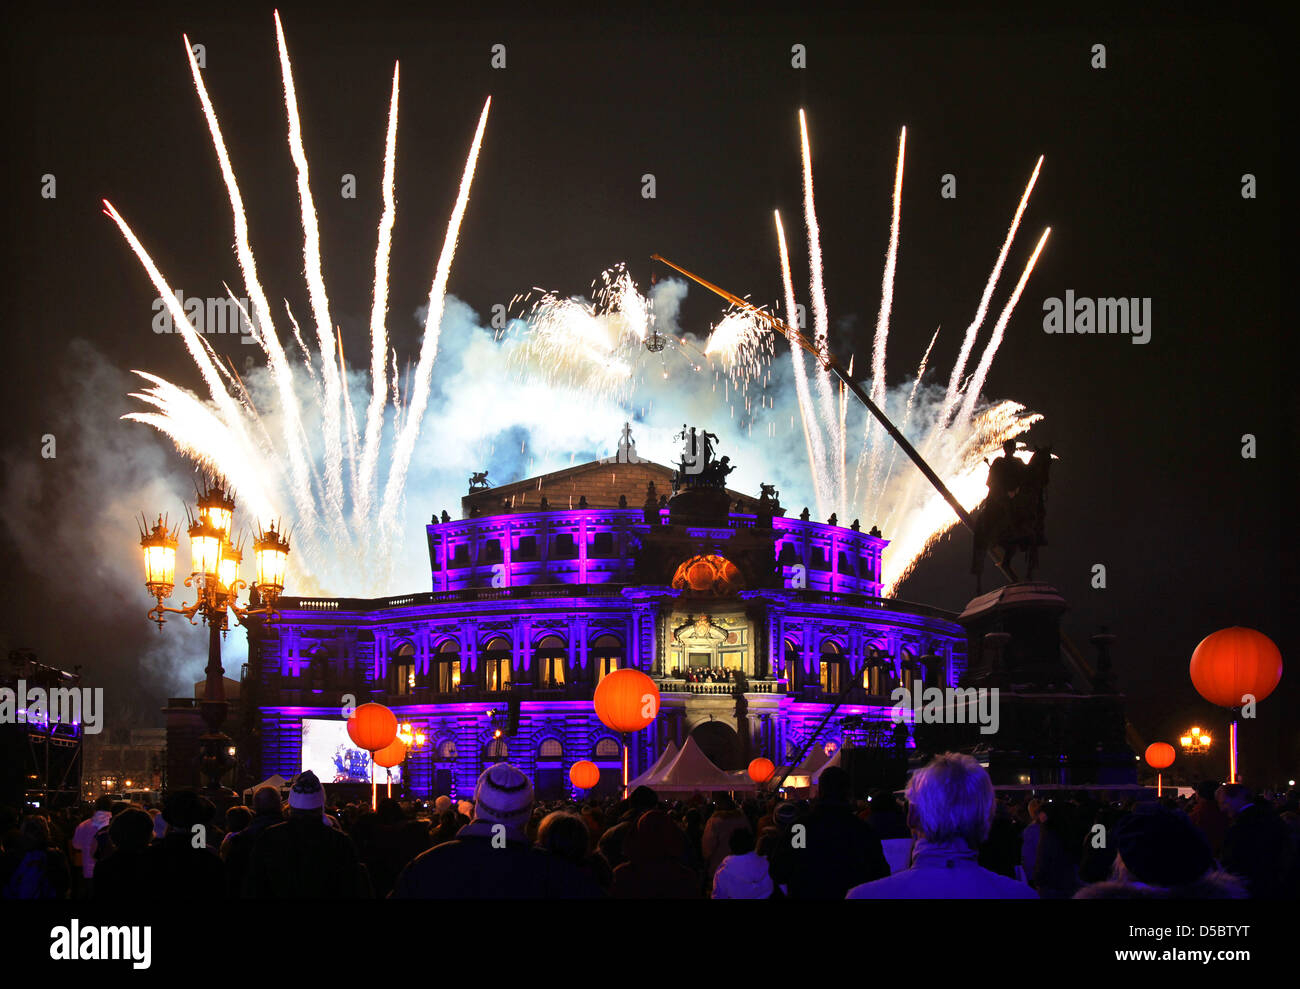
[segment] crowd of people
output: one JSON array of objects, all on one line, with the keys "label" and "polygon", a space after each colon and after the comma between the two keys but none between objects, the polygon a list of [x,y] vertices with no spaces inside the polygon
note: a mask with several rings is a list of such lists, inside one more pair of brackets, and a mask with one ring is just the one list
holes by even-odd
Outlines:
[{"label": "crowd of people", "polygon": [[325,788],[311,771],[298,775],[286,799],[271,785],[256,789],[249,805],[223,811],[195,791],[172,791],[158,808],[117,802],[110,798],[46,815],[0,808],[0,897],[11,899],[175,900],[238,898],[704,898],[725,899],[1118,898],[1296,898],[1300,890],[1300,812],[1295,793],[1262,795],[1241,784],[1202,784],[1195,797],[1113,803],[1080,796],[1052,800],[999,798],[985,770],[969,756],[944,754],[913,774],[901,799],[885,790],[855,801],[846,772],[835,766],[822,773],[817,798],[806,801],[701,794],[669,802],[642,786],[623,799],[539,803],[527,775],[504,761],[484,770],[470,801],[440,797],[429,806],[382,799],[376,810],[346,802],[328,805]]},{"label": "crowd of people", "polygon": [[730,684],[737,682],[743,672],[738,669],[732,668],[703,667],[684,669],[676,669],[672,675],[685,680],[689,683]]}]

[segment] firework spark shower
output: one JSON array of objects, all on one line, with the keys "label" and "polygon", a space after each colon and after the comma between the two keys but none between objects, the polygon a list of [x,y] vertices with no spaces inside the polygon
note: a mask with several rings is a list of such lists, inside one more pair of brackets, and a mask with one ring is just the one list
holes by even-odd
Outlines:
[{"label": "firework spark shower", "polygon": [[[236,251],[252,313],[247,314],[266,366],[242,378],[224,366],[186,315],[153,257],[116,207],[104,205],[170,311],[210,395],[207,401],[148,371],[136,371],[146,385],[132,396],[151,407],[124,417],[159,429],[197,466],[224,475],[257,518],[285,517],[296,526],[295,580],[304,593],[385,594],[404,576],[399,548],[419,521],[407,512],[406,491],[413,464],[428,479],[430,463],[419,442],[431,432],[454,435],[476,460],[448,456],[448,464],[486,463],[498,477],[566,466],[580,454],[602,455],[624,419],[638,422],[641,451],[662,463],[676,462],[673,435],[684,417],[711,424],[740,455],[736,482],[750,489],[773,479],[782,485],[788,506],[807,498],[820,514],[879,524],[892,542],[883,562],[889,592],[954,520],[950,509],[909,464],[898,464],[897,451],[873,419],[860,412],[822,364],[792,346],[788,366],[775,361],[774,335],[761,319],[734,307],[719,317],[706,341],[680,329],[676,314],[686,283],[671,278],[642,293],[622,263],[599,275],[589,301],[538,289],[524,297],[517,317],[490,344],[472,314],[448,308],[448,284],[491,104],[484,101],[421,318],[424,331],[417,362],[399,377],[401,358],[388,344],[388,275],[395,218],[395,177],[400,71],[394,65],[373,271],[368,375],[347,368],[323,276],[320,236],[288,45],[278,14],[275,19],[290,154],[295,170],[303,238],[303,266],[316,347],[310,348],[287,301],[284,309],[302,361],[290,361],[258,272],[239,184],[201,72],[185,38],[190,68],[230,201]],[[982,461],[1006,438],[1019,434],[1039,419],[1014,402],[987,403],[979,393],[1012,312],[1046,237],[1045,232],[997,322],[974,375],[962,377],[1043,160],[1033,170],[945,390],[924,378],[937,330],[916,373],[891,387],[884,374],[898,258],[906,128],[899,138],[888,247],[871,358],[870,393],[920,449],[963,504],[973,508],[982,495]],[[830,351],[830,325],[814,193],[807,115],[799,112],[813,338],[822,357]],[[784,226],[774,214],[785,310],[798,311]],[[466,418],[461,396],[471,393],[494,414]],[[482,368],[505,367],[510,385],[484,383]],[[580,427],[543,426],[579,413]],[[453,358],[438,360],[447,328]],[[653,334],[668,345],[662,355],[646,344]],[[458,493],[443,479],[443,502]],[[337,559],[366,562],[341,568]]]}]

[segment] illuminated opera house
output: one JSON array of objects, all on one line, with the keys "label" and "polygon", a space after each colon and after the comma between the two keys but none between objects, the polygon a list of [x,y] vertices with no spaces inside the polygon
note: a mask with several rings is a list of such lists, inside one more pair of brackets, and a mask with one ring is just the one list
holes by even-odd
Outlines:
[{"label": "illuminated opera house", "polygon": [[377,700],[426,739],[403,763],[402,791],[415,797],[468,796],[484,766],[504,758],[533,776],[540,799],[568,795],[570,766],[583,759],[601,767],[600,791],[613,791],[621,775],[621,739],[603,726],[593,710],[594,687],[611,670],[633,666],[654,678],[662,695],[660,717],[631,739],[631,774],[650,768],[669,742],[680,748],[690,737],[721,770],[738,770],[760,754],[788,766],[812,748],[843,744],[847,725],[891,731],[889,691],[923,676],[927,685],[955,685],[965,666],[966,635],[951,613],[881,597],[881,554],[888,541],[875,531],[787,516],[771,487],[755,498],[726,488],[727,461],[670,468],[638,458],[626,427],[616,456],[496,487],[476,483],[462,500],[461,519],[435,518],[427,527],[432,589],[378,600],[281,597],[282,618],[253,635],[240,703],[254,772],[291,777],[305,767],[345,780],[342,705]]}]

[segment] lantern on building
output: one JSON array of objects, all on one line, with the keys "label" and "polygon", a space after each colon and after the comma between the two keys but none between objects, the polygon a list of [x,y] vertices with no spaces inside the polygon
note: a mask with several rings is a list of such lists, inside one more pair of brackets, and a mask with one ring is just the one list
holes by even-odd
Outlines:
[{"label": "lantern on building", "polygon": [[347,723],[347,730],[350,738],[358,747],[374,753],[390,745],[396,737],[398,725],[396,717],[390,709],[377,703],[367,703],[356,708]]},{"label": "lantern on building", "polygon": [[[1283,664],[1279,649],[1267,636],[1253,629],[1242,627],[1230,627],[1213,633],[1202,640],[1193,652],[1189,671],[1193,685],[1203,698],[1219,706],[1236,709],[1250,702],[1258,702],[1270,695],[1280,682]],[[1229,781],[1237,782],[1237,724],[1235,716],[1230,726],[1229,749]]]},{"label": "lantern on building", "polygon": [[756,783],[761,785],[772,777],[775,771],[775,765],[771,760],[764,757],[759,757],[754,759],[749,763],[747,771],[750,778]]},{"label": "lantern on building", "polygon": [[584,790],[589,790],[595,787],[599,781],[600,775],[599,769],[592,761],[582,760],[573,764],[570,771],[570,780],[574,787]]}]

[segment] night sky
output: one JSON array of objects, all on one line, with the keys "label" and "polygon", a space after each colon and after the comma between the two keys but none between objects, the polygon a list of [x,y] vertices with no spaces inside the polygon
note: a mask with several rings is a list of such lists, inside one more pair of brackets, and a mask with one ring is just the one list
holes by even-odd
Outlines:
[{"label": "night sky", "polygon": [[[1280,341],[1280,27],[1266,21],[1154,13],[1039,20],[998,12],[719,17],[655,5],[585,16],[510,15],[498,4],[464,15],[282,5],[312,170],[332,303],[350,353],[365,354],[383,140],[394,59],[403,66],[391,313],[412,313],[424,301],[470,137],[486,95],[494,105],[449,289],[481,314],[532,286],[585,293],[594,275],[620,259],[647,285],[658,252],[762,304],[782,295],[770,211],[780,207],[791,233],[796,285],[804,287],[797,109],[809,112],[834,352],[868,362],[886,242],[899,126],[909,130],[890,359],[891,385],[915,367],[936,325],[943,326],[932,365],[949,369],[1036,156],[1047,158],[993,312],[1044,225],[1053,231],[987,380],[986,396],[1016,399],[1046,417],[1025,439],[1056,449],[1041,574],[1071,602],[1065,627],[1082,645],[1103,623],[1119,637],[1113,650],[1130,718],[1145,741],[1172,740],[1194,722],[1225,735],[1225,714],[1198,699],[1186,674],[1191,652],[1202,637],[1229,624],[1259,628],[1297,663],[1282,491],[1285,462],[1295,463]],[[178,286],[201,296],[238,284],[227,199],[184,56],[182,31],[207,48],[206,76],[242,185],[264,285],[305,313],[300,229],[270,6],[181,13],[134,4],[109,12],[58,5],[6,16],[8,155],[0,550],[8,579],[0,604],[0,648],[31,647],[44,662],[81,669],[149,723],[174,684],[160,683],[142,653],[158,646],[143,588],[101,557],[104,527],[135,527],[95,511],[111,493],[88,488],[86,461],[129,448],[174,472],[180,458],[148,427],[119,422],[134,366],[197,388],[201,382],[178,340],[151,333],[153,288],[99,204],[111,198]],[[1050,336],[1041,327],[1044,299],[1075,295],[1151,298],[1152,341],[1141,347],[1122,336]],[[1262,783],[1297,775],[1296,669],[1241,732],[1245,778]],[[902,587],[899,597],[959,610],[973,594],[967,532],[958,528]],[[720,306],[696,289],[685,300],[681,323],[704,333]],[[399,352],[417,346],[419,328],[410,318],[389,323]],[[169,626],[168,640],[199,656],[205,636]],[[133,467],[120,473],[118,497],[146,484]],[[356,200],[335,194],[341,174],[357,176]],[[957,199],[940,198],[942,174],[957,176]],[[657,199],[642,199],[640,176],[656,175]],[[790,67],[794,43],[807,45],[807,69]],[[57,435],[58,456],[40,458],[43,434]],[[1257,199],[1241,197],[1243,173],[1257,176]],[[41,198],[43,174],[57,176],[57,199]],[[507,68],[490,68],[495,43],[507,45]],[[1106,44],[1106,69],[1089,66],[1095,43]],[[1090,586],[1095,563],[1107,566],[1107,588]],[[1257,458],[1241,457],[1244,433],[1256,436]],[[179,512],[179,502],[131,507]]]}]

